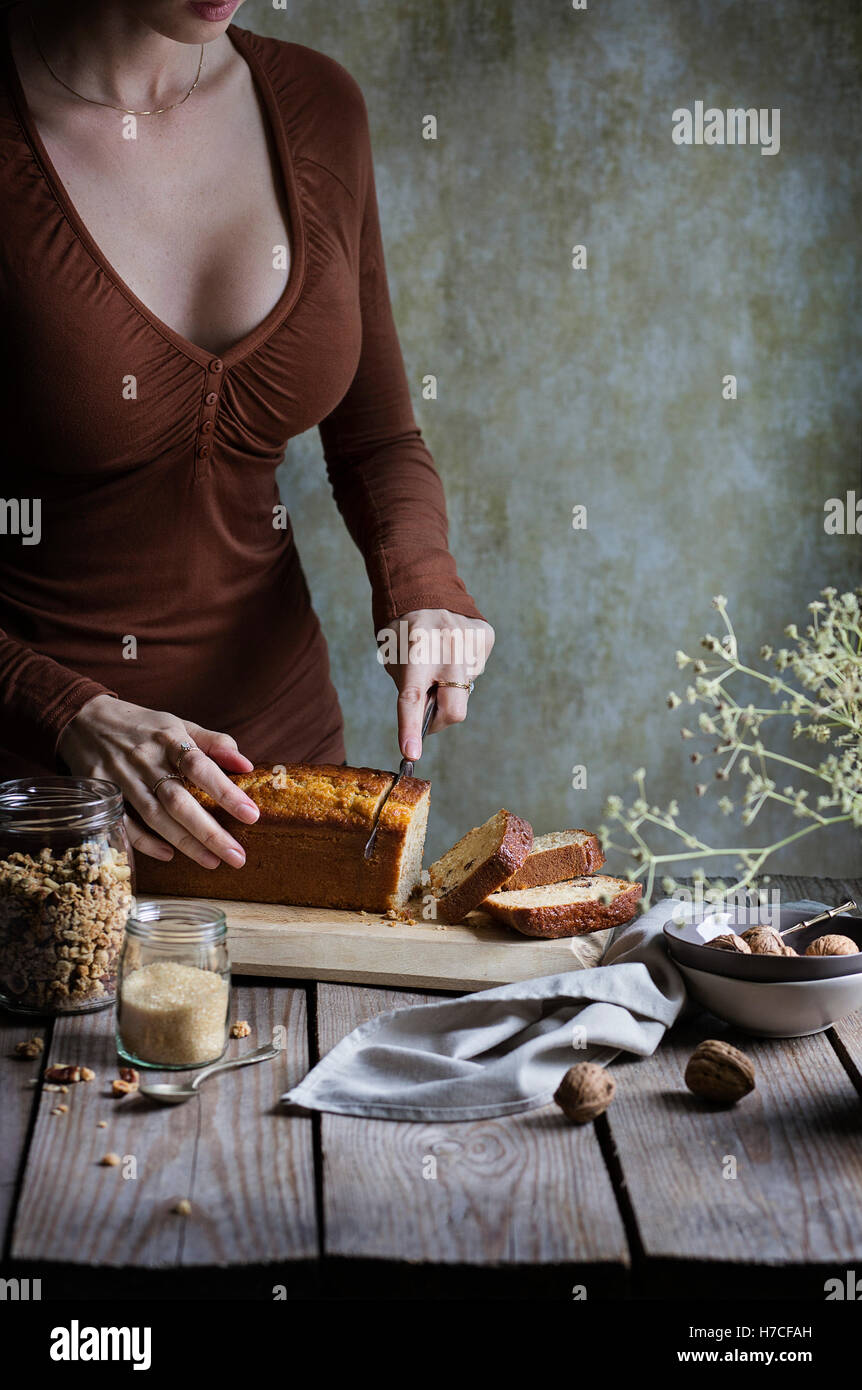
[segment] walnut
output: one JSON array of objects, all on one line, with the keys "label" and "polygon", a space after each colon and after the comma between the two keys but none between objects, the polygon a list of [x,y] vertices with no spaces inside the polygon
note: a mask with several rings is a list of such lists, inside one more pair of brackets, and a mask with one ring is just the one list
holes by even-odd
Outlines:
[{"label": "walnut", "polygon": [[568,1118],[579,1125],[593,1120],[607,1109],[613,1099],[615,1091],[615,1081],[605,1068],[593,1063],[580,1063],[568,1069],[554,1095],[554,1100]]},{"label": "walnut", "polygon": [[826,934],[819,937],[806,948],[805,955],[811,957],[848,955],[858,953],[859,949],[855,942],[846,936],[835,934]]},{"label": "walnut", "polygon": [[755,1087],[755,1073],[753,1064],[740,1050],[720,1040],[705,1040],[699,1044],[691,1056],[686,1067],[684,1080],[687,1086],[694,1094],[710,1101],[732,1104],[751,1092]]},{"label": "walnut", "polygon": [[81,1067],[74,1065],[52,1065],[47,1068],[44,1074],[44,1080],[50,1083],[67,1084],[76,1083],[81,1080]]},{"label": "walnut", "polygon": [[86,1082],[92,1082],[95,1078],[95,1072],[90,1068],[82,1065],[81,1070],[81,1081]]},{"label": "walnut", "polygon": [[119,1067],[119,1076],[123,1081],[128,1083],[134,1089],[138,1088],[140,1080],[139,1072],[135,1068],[127,1067]]},{"label": "walnut", "polygon": [[138,1084],[120,1078],[112,1080],[112,1094],[116,1097],[132,1094],[138,1090]]},{"label": "walnut", "polygon": [[40,1056],[44,1049],[44,1041],[41,1037],[35,1036],[28,1040],[18,1042],[14,1048],[14,1057],[21,1059],[32,1059]]},{"label": "walnut", "polygon": [[772,927],[767,924],[762,924],[746,930],[742,935],[752,954],[783,955],[784,943],[779,933]]},{"label": "walnut", "polygon": [[716,937],[705,943],[710,947],[735,953],[750,954],[751,949],[747,942],[740,936],[731,932]]},{"label": "walnut", "polygon": [[104,1155],[100,1161],[100,1166],[118,1166],[121,1162],[120,1156],[113,1152],[109,1152]]},{"label": "walnut", "polygon": [[233,1023],[230,1029],[230,1037],[237,1039],[248,1037],[251,1033],[251,1028],[248,1022],[244,1020],[240,1020]]}]

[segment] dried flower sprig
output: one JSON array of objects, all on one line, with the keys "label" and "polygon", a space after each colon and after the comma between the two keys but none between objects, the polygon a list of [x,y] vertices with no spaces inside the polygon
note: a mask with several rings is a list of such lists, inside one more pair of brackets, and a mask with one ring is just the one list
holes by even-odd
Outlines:
[{"label": "dried flower sprig", "polygon": [[[665,892],[679,891],[681,885],[665,871],[671,864],[699,864],[691,876],[700,884],[707,878],[699,860],[735,856],[736,882],[715,881],[709,895],[715,899],[753,887],[768,861],[780,849],[811,834],[842,823],[862,828],[862,589],[841,594],[828,587],[807,607],[812,618],[802,635],[793,623],[784,632],[792,646],[760,648],[760,658],[774,669],[763,669],[740,660],[737,637],[727,611],[727,601],[721,594],[712,600],[725,628],[719,637],[707,633],[700,643],[708,655],[696,659],[681,651],[676,652],[677,668],[691,670],[691,681],[682,696],[671,690],[667,700],[669,708],[700,707],[695,728],[681,728],[682,739],[709,739],[711,748],[689,754],[694,766],[715,758],[714,779],[723,784],[741,778],[741,795],[736,802],[726,793],[716,803],[725,816],[738,811],[743,827],[751,826],[766,803],[777,803],[802,824],[769,845],[711,847],[681,825],[676,800],[663,809],[647,801],[644,768],[633,773],[638,793],[629,806],[621,796],[609,796],[605,809],[606,820],[625,831],[632,843],[616,844],[610,824],[599,827],[604,848],[621,852],[633,861],[627,877],[645,882],[644,907],[651,901],[657,875]],[[768,746],[763,731],[776,721],[791,721],[792,737],[825,749],[819,761],[802,761]],[[772,701],[761,704],[736,700],[733,690],[737,676],[747,683],[758,682]],[[647,840],[650,827],[676,838],[680,845],[670,853],[656,853]],[[694,787],[699,796],[707,795],[708,783],[700,780]],[[778,777],[795,779],[781,786]]]}]

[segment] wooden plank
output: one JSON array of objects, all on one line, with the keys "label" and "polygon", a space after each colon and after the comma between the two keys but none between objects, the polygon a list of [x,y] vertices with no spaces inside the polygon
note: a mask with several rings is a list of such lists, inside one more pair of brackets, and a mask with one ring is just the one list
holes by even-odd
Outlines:
[{"label": "wooden plank", "polygon": [[311,1119],[288,1115],[279,1098],[309,1070],[306,992],[252,984],[234,990],[233,1018],[247,1020],[253,1030],[248,1038],[229,1044],[229,1054],[251,1050],[275,1039],[284,1049],[284,1057],[224,1075],[202,1090],[204,1105],[192,1191],[193,1216],[185,1225],[182,1265],[216,1265],[317,1259],[318,1246]]},{"label": "wooden plank", "polygon": [[[697,1024],[675,1029],[652,1058],[613,1063],[618,1092],[608,1116],[612,1140],[618,1155],[646,1258],[768,1265],[831,1265],[862,1259],[862,1152],[859,1145],[859,1097],[825,1036],[769,1041],[736,1036],[721,1023],[704,1015]],[[756,1065],[758,1090],[730,1109],[714,1108],[690,1095],[683,1082],[684,1067],[696,1043],[706,1036],[722,1038],[742,1048]],[[735,1160],[738,1176],[728,1179],[728,1158]]]},{"label": "wooden plank", "polygon": [[[623,1271],[628,1263],[626,1239],[594,1127],[573,1128],[554,1106],[498,1120],[429,1124],[367,1120],[323,1114],[322,1131],[325,1250],[328,1256],[491,1266],[510,1264],[564,1264],[590,1268],[609,1264]],[[428,1000],[420,995],[321,985],[318,990],[318,1033],[321,1056],[360,1022],[382,1010]]]},{"label": "wooden plank", "polygon": [[803,875],[780,874],[772,876],[770,883],[765,886],[767,890],[777,888],[781,894],[782,901],[805,900],[821,901],[830,906],[836,906],[841,902],[853,899],[862,905],[862,879],[854,878],[826,878]]},{"label": "wooden plank", "polygon": [[[767,883],[762,878],[758,881],[766,891],[778,890],[784,903],[796,900],[822,901],[831,906],[853,898],[862,906],[862,879],[842,877],[826,878],[808,875],[772,874]],[[694,879],[681,877],[679,883],[693,888]]]},{"label": "wooden plank", "polygon": [[826,1035],[835,1049],[839,1059],[859,1093],[862,1094],[862,1011],[858,1011],[835,1023]]},{"label": "wooden plank", "polygon": [[610,933],[606,931],[557,941],[526,938],[478,912],[470,914],[465,924],[445,925],[420,920],[413,925],[383,920],[380,915],[324,909],[212,900],[211,905],[226,913],[233,966],[236,974],[281,978],[348,982],[384,986],[467,991],[599,964]]},{"label": "wooden plank", "polygon": [[[247,1050],[271,1036],[274,1025],[284,1026],[284,1057],[211,1080],[198,1098],[180,1107],[158,1107],[138,1096],[117,1100],[110,1096],[110,1082],[118,1072],[111,1011],[56,1021],[50,1062],[82,1063],[95,1069],[96,1081],[70,1087],[67,1095],[42,1094],[13,1235],[12,1257],[102,1266],[156,1268],[301,1259],[317,1254],[311,1125],[308,1119],[286,1116],[277,1101],[282,1091],[308,1070],[305,1000],[301,990],[248,988],[235,990],[233,1017],[246,1017],[253,1029],[250,1038],[229,1044],[229,1053]],[[99,1160],[109,1150],[124,1158],[121,1167],[102,1167]],[[192,1216],[183,1218],[172,1210],[182,1197],[192,1201]],[[50,1114],[59,1101],[70,1106],[67,1115]],[[148,1072],[148,1077],[170,1079],[170,1075]]]},{"label": "wooden plank", "polygon": [[10,1013],[0,1013],[0,1115],[2,1119],[0,1126],[0,1243],[5,1251],[9,1232],[10,1219],[23,1164],[31,1117],[37,1101],[38,1089],[31,1083],[39,1077],[44,1060],[44,1053],[35,1059],[17,1059],[14,1054],[15,1045],[36,1036],[45,1041],[50,1030],[46,1019],[26,1017]]}]

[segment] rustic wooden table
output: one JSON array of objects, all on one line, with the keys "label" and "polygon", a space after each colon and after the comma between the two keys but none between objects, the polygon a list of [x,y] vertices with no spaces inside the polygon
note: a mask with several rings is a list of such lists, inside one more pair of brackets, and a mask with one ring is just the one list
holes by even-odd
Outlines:
[{"label": "rustic wooden table", "polygon": [[[758,1070],[758,1090],[733,1110],[710,1110],[690,1098],[681,1079],[690,1048],[703,1036],[734,1036],[706,1014],[675,1028],[652,1059],[614,1062],[619,1098],[610,1112],[591,1125],[573,1128],[553,1106],[501,1120],[428,1125],[287,1113],[278,1097],[355,1025],[382,1009],[425,1000],[427,995],[331,984],[237,982],[234,1016],[249,1019],[253,1035],[230,1049],[244,1049],[283,1026],[287,1045],[277,1062],[227,1074],[181,1109],[152,1108],[141,1097],[110,1098],[116,1064],[110,1011],[46,1023],[4,1015],[1,1074],[3,1127],[0,1214],[5,1232],[5,1275],[42,1278],[41,1297],[274,1298],[570,1298],[581,1285],[589,1298],[752,1296],[824,1299],[824,1281],[862,1264],[862,1013],[817,1036],[790,1041],[743,1041]],[[862,893],[862,881],[777,879],[784,896],[833,900]],[[94,1068],[98,1079],[58,1095],[32,1083],[51,1062],[78,1062]],[[45,1037],[45,1053],[37,1063],[11,1059],[14,1043],[36,1033]],[[125,1157],[123,1168],[102,1167],[99,1161],[108,1150]],[[191,1216],[172,1211],[180,1198],[191,1200]]]}]

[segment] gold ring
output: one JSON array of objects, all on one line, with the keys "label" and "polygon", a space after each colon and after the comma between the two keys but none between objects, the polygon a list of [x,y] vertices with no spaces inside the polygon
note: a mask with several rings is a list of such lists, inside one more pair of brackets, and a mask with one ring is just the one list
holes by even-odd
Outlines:
[{"label": "gold ring", "polygon": [[471,680],[469,682],[451,681],[440,681],[436,682],[438,688],[457,688],[466,690],[468,694],[472,694],[474,689],[475,682]]},{"label": "gold ring", "polygon": [[162,783],[168,780],[175,780],[184,781],[183,777],[178,773],[175,772],[166,774],[159,778],[155,784],[151,788],[151,794],[156,797],[158,790]]}]

